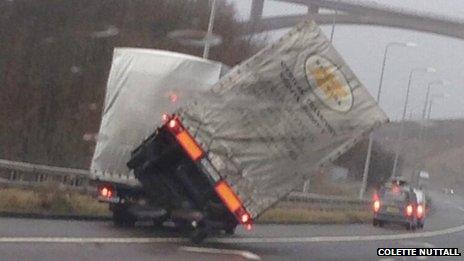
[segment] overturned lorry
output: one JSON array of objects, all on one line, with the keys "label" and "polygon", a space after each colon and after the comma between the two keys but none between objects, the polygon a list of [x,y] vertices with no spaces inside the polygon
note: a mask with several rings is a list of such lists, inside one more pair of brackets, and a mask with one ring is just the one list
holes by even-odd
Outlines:
[{"label": "overturned lorry", "polygon": [[[109,81],[101,129],[91,169],[96,179],[101,180],[100,199],[111,203],[116,223],[131,223],[144,212],[158,224],[170,220],[189,232],[192,240],[199,242],[210,233],[221,230],[231,234],[239,223],[251,230],[253,220],[288,194],[312,173],[350,148],[367,133],[388,120],[384,113],[313,21],[307,21],[297,26],[275,43],[265,48],[229,72],[210,87],[203,83],[203,88],[188,88],[188,102],[171,110],[159,103],[158,96],[144,97],[143,101],[134,100],[134,93],[153,95],[155,86],[148,86],[138,83],[130,87],[130,82],[112,68]],[[199,61],[214,65],[217,78],[223,70],[219,63]],[[174,81],[185,72],[174,70],[170,76]],[[161,75],[143,75],[154,80]],[[165,112],[160,123],[155,116]],[[193,78],[204,78],[204,74],[196,73]],[[127,107],[133,108],[128,114]]]}]

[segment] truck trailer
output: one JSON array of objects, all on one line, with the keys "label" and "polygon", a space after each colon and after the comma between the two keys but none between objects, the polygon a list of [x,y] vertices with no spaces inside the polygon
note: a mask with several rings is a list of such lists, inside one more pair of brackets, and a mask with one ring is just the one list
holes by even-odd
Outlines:
[{"label": "truck trailer", "polygon": [[[127,148],[124,155],[127,165],[118,165],[109,176],[124,174],[135,177],[139,190],[132,200],[127,200],[131,190],[102,183],[101,196],[112,204],[113,209],[131,209],[135,202],[143,201],[159,213],[159,221],[171,220],[189,232],[193,242],[200,242],[209,234],[221,231],[231,234],[239,223],[251,230],[254,221],[265,211],[280,201],[318,169],[348,150],[375,128],[388,121],[387,117],[314,22],[309,20],[292,29],[289,33],[231,70],[210,87],[192,89],[188,102],[163,115],[160,122],[144,130],[151,132],[136,146]],[[94,157],[95,172],[105,173],[101,166],[109,168],[112,163],[112,149],[107,149],[108,157]],[[104,113],[111,115],[111,99],[108,95]],[[157,122],[155,118],[137,117],[146,122]],[[123,77],[119,77],[121,87],[125,85]],[[105,130],[103,122],[101,132]]]}]

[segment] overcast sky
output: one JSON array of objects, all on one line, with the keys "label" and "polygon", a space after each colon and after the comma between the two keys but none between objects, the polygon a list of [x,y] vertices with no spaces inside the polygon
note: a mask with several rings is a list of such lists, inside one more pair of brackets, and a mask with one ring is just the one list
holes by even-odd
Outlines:
[{"label": "overcast sky", "polygon": [[[441,36],[427,33],[373,26],[337,25],[335,29],[334,45],[368,89],[373,94],[377,92],[381,66],[385,45],[392,41],[407,42],[412,41],[419,45],[415,48],[393,48],[389,53],[384,78],[383,91],[380,104],[392,120],[400,119],[402,113],[406,88],[409,74],[411,68],[432,66],[438,70],[436,74],[417,74],[413,81],[411,92],[411,98],[408,110],[408,116],[411,111],[413,119],[418,119],[422,113],[425,97],[426,83],[440,78],[449,81],[449,85],[443,87],[435,86],[432,90],[434,98],[432,118],[464,118],[464,40]],[[464,19],[464,0],[388,0],[389,5],[415,10],[425,11],[443,15],[457,17]],[[305,13],[307,7],[267,0],[264,9],[264,16],[276,16],[288,14]],[[241,20],[248,20],[252,0],[228,0],[235,4]],[[267,33],[271,41],[284,34],[287,30],[280,30]],[[330,34],[331,26],[323,26],[323,31],[328,35]],[[375,0],[380,4],[385,5],[387,1]]]}]

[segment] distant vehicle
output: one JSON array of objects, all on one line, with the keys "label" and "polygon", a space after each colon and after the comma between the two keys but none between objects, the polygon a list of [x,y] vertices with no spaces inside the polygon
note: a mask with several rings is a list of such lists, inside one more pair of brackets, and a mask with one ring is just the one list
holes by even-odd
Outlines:
[{"label": "distant vehicle", "polygon": [[419,190],[415,191],[411,187],[407,186],[401,187],[403,186],[392,185],[394,186],[386,186],[380,189],[380,191],[374,195],[373,206],[374,215],[373,220],[373,225],[382,227],[386,223],[392,223],[403,224],[409,230],[414,230],[417,228],[423,228],[425,215],[424,195]]}]

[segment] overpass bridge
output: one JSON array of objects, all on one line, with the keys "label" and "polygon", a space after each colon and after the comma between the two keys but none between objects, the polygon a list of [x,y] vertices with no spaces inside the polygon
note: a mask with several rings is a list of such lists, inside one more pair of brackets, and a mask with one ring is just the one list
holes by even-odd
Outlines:
[{"label": "overpass bridge", "polygon": [[[291,27],[309,16],[313,18],[318,24],[331,24],[335,21],[338,24],[369,25],[380,26],[412,30],[436,34],[447,36],[455,38],[464,39],[464,19],[460,19],[423,12],[414,11],[400,8],[383,5],[368,1],[338,0],[272,0],[277,1],[302,5],[302,8],[307,8],[307,14],[303,15],[291,15],[267,18],[263,18],[263,14],[264,0],[252,0],[252,6],[250,16],[250,20],[246,22],[247,33],[255,33],[286,28]],[[332,10],[337,12],[320,12],[324,9]]]}]

